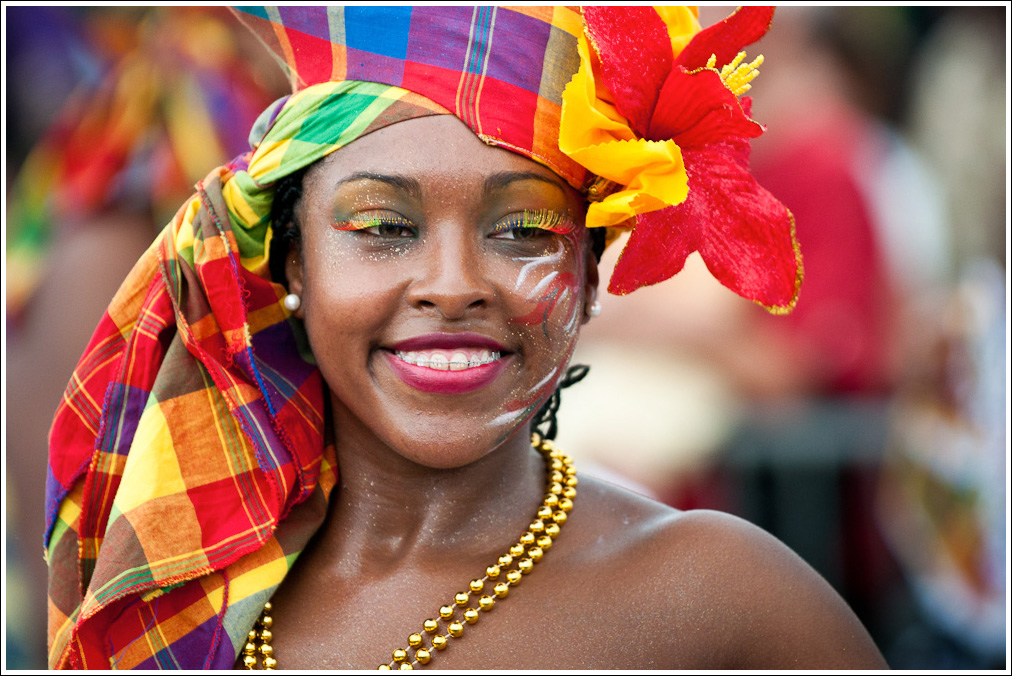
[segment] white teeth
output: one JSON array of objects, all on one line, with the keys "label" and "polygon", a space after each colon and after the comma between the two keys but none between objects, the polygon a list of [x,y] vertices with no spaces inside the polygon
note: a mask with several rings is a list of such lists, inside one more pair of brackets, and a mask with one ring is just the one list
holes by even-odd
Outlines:
[{"label": "white teeth", "polygon": [[499,352],[479,349],[462,350],[458,349],[452,352],[435,350],[431,351],[413,351],[407,352],[399,351],[395,353],[398,358],[410,364],[438,370],[450,370],[457,371],[484,365],[497,360],[502,356]]}]

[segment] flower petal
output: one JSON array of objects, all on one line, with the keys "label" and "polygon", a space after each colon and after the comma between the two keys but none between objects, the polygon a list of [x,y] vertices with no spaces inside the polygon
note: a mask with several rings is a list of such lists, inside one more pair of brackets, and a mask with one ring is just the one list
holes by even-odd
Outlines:
[{"label": "flower petal", "polygon": [[640,287],[663,281],[681,270],[689,252],[698,251],[713,276],[729,289],[777,314],[789,312],[796,302],[803,274],[800,253],[794,231],[794,220],[788,209],[754,180],[747,170],[748,145],[745,139],[734,140],[682,152],[690,180],[688,197],[682,204],[638,216],[632,235],[616,266],[608,288],[611,293],[626,294]]},{"label": "flower petal", "polygon": [[588,36],[600,60],[602,82],[612,95],[619,113],[623,115],[640,137],[644,136],[661,88],[670,71],[674,60],[670,36],[662,18],[651,6],[587,6],[582,10]]},{"label": "flower petal", "polygon": [[718,142],[732,136],[756,138],[763,133],[763,127],[747,117],[737,98],[725,85],[716,71],[706,69],[690,73],[677,66],[669,76],[661,92],[656,109],[650,122],[648,137],[653,139],[674,138],[681,148],[694,148],[706,143]]},{"label": "flower petal", "polygon": [[659,142],[643,140],[618,141],[591,147],[571,154],[573,158],[596,174],[623,186],[621,190],[598,202],[592,203],[588,209],[586,223],[587,227],[599,227],[616,225],[638,214],[681,203],[687,196],[688,184],[680,148],[672,141]]},{"label": "flower petal", "polygon": [[700,26],[698,18],[698,8],[694,6],[665,5],[663,6],[653,6],[665,24],[671,42],[673,55],[677,56],[700,30]]},{"label": "flower petal", "polygon": [[703,68],[711,55],[716,55],[716,67],[719,68],[733,60],[742,48],[753,43],[765,35],[773,19],[774,7],[747,6],[739,8],[725,19],[698,33],[678,56],[675,63],[691,70]]},{"label": "flower petal", "polygon": [[[559,148],[570,156],[584,148],[616,140],[631,140],[636,138],[625,119],[620,115],[612,104],[598,96],[589,46],[584,36],[578,38],[578,51],[580,58],[580,67],[563,91],[559,135]],[[593,172],[594,168],[586,167]]]},{"label": "flower petal", "polygon": [[681,231],[671,227],[675,221],[674,213],[681,205],[639,215],[628,240],[620,255],[609,281],[608,291],[613,294],[625,295],[641,287],[659,283],[680,272],[684,266],[687,256],[695,250],[693,232],[696,224],[680,221],[688,226],[689,232]]},{"label": "flower petal", "polygon": [[640,213],[680,203],[686,198],[687,180],[678,145],[673,140],[653,141],[637,138],[624,119],[609,102],[599,99],[590,47],[581,36],[578,45],[581,62],[579,70],[564,90],[560,125],[559,146],[562,151],[593,173],[622,186],[622,190],[590,206],[587,216],[587,227],[600,227],[617,225]]},{"label": "flower petal", "polygon": [[799,247],[795,238],[793,217],[787,208],[754,180],[747,170],[747,140],[741,142],[716,144],[685,152],[690,185],[689,198],[675,209],[674,230],[680,229],[685,220],[707,225],[699,234],[698,249],[711,274],[728,288],[776,313],[790,312],[796,302],[803,274]]}]

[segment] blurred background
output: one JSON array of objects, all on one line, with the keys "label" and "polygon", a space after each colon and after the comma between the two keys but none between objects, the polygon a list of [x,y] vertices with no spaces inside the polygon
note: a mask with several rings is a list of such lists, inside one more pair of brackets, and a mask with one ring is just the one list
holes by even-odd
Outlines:
[{"label": "blurred background", "polygon": [[[752,145],[755,177],[793,210],[806,276],[796,311],[788,317],[772,317],[714,282],[696,256],[673,281],[623,298],[602,294],[603,315],[586,326],[575,360],[592,366],[589,378],[565,394],[558,440],[582,468],[681,508],[713,508],[737,514],[772,532],[814,566],[855,609],[892,667],[900,669],[1008,669],[1008,127],[1008,7],[782,7],[768,35],[748,53],[767,57],[753,91],[753,117],[769,131]],[[135,260],[207,171],[246,149],[246,136],[258,112],[289,89],[280,71],[222,8],[5,7],[5,348],[6,667],[36,669],[45,666],[45,564],[41,559],[47,427],[71,372],[105,306]],[[704,27],[726,15],[725,8],[703,7]],[[620,245],[606,251],[601,279],[607,279]]]}]

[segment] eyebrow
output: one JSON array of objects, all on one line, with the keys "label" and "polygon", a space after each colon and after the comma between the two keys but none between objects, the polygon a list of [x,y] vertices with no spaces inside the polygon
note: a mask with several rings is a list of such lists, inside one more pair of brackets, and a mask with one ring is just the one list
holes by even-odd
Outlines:
[{"label": "eyebrow", "polygon": [[[565,191],[557,181],[540,173],[532,171],[505,171],[493,174],[486,179],[483,186],[483,192],[485,196],[502,189],[515,182],[530,180],[536,180],[555,188],[565,196]],[[380,182],[403,191],[416,198],[421,198],[421,183],[415,179],[396,174],[379,174],[365,171],[361,171],[352,174],[338,181],[337,186],[362,180],[368,180]]]},{"label": "eyebrow", "polygon": [[380,182],[391,186],[407,193],[416,199],[421,197],[421,185],[417,180],[400,175],[394,174],[378,174],[364,171],[352,174],[344,178],[337,183],[335,187],[348,183],[363,180],[368,180]]},{"label": "eyebrow", "polygon": [[540,173],[531,171],[507,171],[496,173],[488,177],[484,183],[483,192],[486,195],[502,189],[515,182],[529,180],[536,180],[554,187],[565,196],[565,191],[557,181]]}]

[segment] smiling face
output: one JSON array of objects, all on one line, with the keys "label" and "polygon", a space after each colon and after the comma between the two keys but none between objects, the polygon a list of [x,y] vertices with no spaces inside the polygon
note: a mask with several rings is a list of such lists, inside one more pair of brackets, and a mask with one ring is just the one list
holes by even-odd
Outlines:
[{"label": "smiling face", "polygon": [[583,198],[549,169],[515,153],[484,144],[458,119],[445,115],[403,121],[367,135],[318,162],[306,175],[296,213],[302,245],[289,254],[286,267],[291,291],[302,296],[301,310],[315,358],[330,389],[339,445],[380,442],[410,460],[429,467],[455,467],[474,461],[509,438],[526,440],[526,422],[551,393],[569,361],[587,305],[596,294],[597,274],[584,223]]}]

